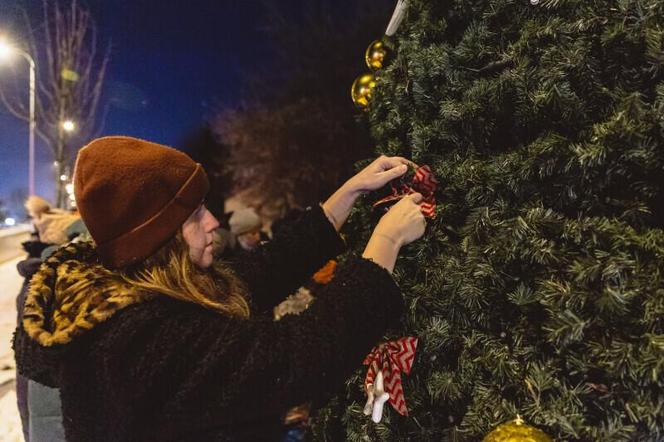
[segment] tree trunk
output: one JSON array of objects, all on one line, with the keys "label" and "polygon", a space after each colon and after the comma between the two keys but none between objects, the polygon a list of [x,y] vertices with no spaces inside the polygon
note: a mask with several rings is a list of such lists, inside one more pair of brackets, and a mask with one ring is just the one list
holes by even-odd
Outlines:
[{"label": "tree trunk", "polygon": [[65,208],[66,198],[65,185],[67,181],[62,179],[65,173],[65,148],[64,131],[59,127],[56,151],[56,161],[55,180],[56,194],[55,203],[57,208]]}]

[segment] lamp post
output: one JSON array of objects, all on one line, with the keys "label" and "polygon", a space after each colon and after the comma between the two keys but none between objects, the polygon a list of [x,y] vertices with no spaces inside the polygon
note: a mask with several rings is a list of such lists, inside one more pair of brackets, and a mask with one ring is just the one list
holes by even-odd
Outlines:
[{"label": "lamp post", "polygon": [[34,174],[35,162],[35,130],[36,126],[35,115],[35,91],[36,75],[35,62],[28,52],[12,46],[4,39],[0,39],[0,58],[4,58],[14,53],[21,55],[29,64],[29,140],[29,195],[35,195],[35,178]]},{"label": "lamp post", "polygon": [[[65,208],[69,207],[71,198],[68,199],[68,196],[71,196],[67,188],[71,179],[69,168],[69,166],[59,163],[58,172],[60,175],[57,190],[57,203],[58,207]],[[76,129],[76,123],[70,119],[65,119],[60,124],[60,130],[59,134],[62,144],[62,153],[67,151],[68,136],[72,135]],[[64,157],[59,160],[64,161]]]}]

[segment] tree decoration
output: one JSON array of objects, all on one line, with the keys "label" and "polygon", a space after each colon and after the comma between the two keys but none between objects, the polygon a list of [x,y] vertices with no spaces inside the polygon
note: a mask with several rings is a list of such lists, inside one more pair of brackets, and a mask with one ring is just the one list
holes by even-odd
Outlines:
[{"label": "tree decoration", "polygon": [[389,54],[389,50],[383,41],[379,40],[374,40],[368,47],[365,53],[365,60],[368,67],[374,71],[378,70],[382,68]]},{"label": "tree decoration", "polygon": [[553,442],[552,438],[542,431],[526,424],[521,417],[517,415],[517,418],[511,421],[501,424],[492,431],[484,438],[482,442]]},{"label": "tree decoration", "polygon": [[405,196],[414,193],[421,193],[423,197],[420,207],[425,217],[430,218],[435,217],[436,202],[434,193],[438,186],[438,181],[433,174],[430,167],[426,165],[421,167],[416,168],[412,174],[406,173],[401,179],[390,182],[391,190],[391,194],[374,203],[374,207],[378,207],[387,208]]},{"label": "tree decoration", "polygon": [[380,369],[377,373],[373,384],[369,384],[366,386],[367,400],[363,411],[365,415],[371,416],[373,422],[377,423],[381,422],[384,405],[390,398],[390,394],[385,391],[384,386],[384,378],[382,372]]},{"label": "tree decoration", "polygon": [[[365,73],[356,78],[351,89],[351,96],[356,106],[363,110],[367,111],[372,95],[372,91],[376,85],[375,75],[370,73]],[[370,44],[365,53],[365,60],[368,67],[375,71],[382,69],[389,53],[384,41],[376,40]],[[394,11],[387,29],[385,35],[392,36],[396,31],[403,20],[408,2],[407,0],[399,0]]]},{"label": "tree decoration", "polygon": [[[397,340],[382,343],[375,347],[362,363],[369,366],[365,380],[365,389],[368,395],[368,400],[364,410],[365,415],[371,414],[375,423],[379,422],[382,415],[382,405],[386,399],[384,393],[389,394],[389,402],[398,413],[404,416],[408,416],[408,411],[402,388],[401,373],[410,374],[418,342],[417,338],[411,337],[404,337]],[[374,414],[373,407],[380,407]]]},{"label": "tree decoration", "polygon": [[376,86],[376,77],[371,73],[367,73],[358,77],[353,83],[351,90],[352,99],[356,106],[363,110],[367,110],[370,102],[373,90]]},{"label": "tree decoration", "polygon": [[408,0],[398,0],[398,1],[392,16],[385,33],[388,36],[392,36],[395,34],[404,18],[408,4]]}]

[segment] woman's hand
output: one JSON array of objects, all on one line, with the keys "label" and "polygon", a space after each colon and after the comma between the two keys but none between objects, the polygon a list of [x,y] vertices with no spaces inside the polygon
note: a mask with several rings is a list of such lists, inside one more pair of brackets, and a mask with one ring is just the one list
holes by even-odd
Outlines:
[{"label": "woman's hand", "polygon": [[404,158],[381,156],[343,184],[322,206],[327,217],[338,232],[347,218],[353,205],[360,194],[381,188],[390,181],[403,175],[407,170],[407,165],[413,163]]},{"label": "woman's hand", "polygon": [[422,199],[422,194],[415,193],[404,197],[397,203],[383,216],[374,230],[362,256],[373,261],[386,269],[391,273],[394,267],[399,250],[404,245],[414,241],[423,235],[426,227],[426,222],[419,205]]},{"label": "woman's hand", "polygon": [[395,156],[389,157],[382,155],[347,181],[344,185],[350,191],[360,194],[379,189],[384,186],[389,182],[405,174],[409,166],[415,164],[404,158]]},{"label": "woman's hand", "polygon": [[421,237],[424,233],[426,225],[426,220],[423,215],[419,204],[424,197],[419,193],[414,193],[404,197],[394,205],[390,209],[380,220],[374,230],[374,234],[380,234],[385,235],[395,241],[399,247],[410,243]]}]

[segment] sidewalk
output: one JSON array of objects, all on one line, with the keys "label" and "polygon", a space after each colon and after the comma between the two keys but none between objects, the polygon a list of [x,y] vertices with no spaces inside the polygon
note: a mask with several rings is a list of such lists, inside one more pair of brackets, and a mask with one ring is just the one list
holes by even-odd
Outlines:
[{"label": "sidewalk", "polygon": [[16,264],[24,257],[23,256],[0,263],[0,442],[19,442],[23,441],[20,419],[16,403],[15,382],[15,364],[11,344],[11,340],[16,324],[16,315],[15,300],[23,282],[16,269]]}]

